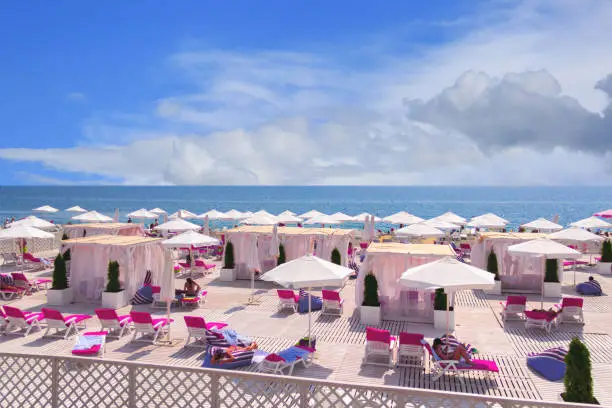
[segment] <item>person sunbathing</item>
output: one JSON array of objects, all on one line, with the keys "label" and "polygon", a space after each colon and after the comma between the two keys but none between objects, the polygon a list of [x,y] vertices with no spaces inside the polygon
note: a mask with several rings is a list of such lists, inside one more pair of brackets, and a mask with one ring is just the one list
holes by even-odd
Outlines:
[{"label": "person sunbathing", "polygon": [[433,349],[440,359],[445,360],[457,360],[463,363],[471,364],[471,359],[469,354],[465,347],[459,344],[454,350],[445,351],[445,347],[446,348],[441,339],[435,338],[433,342]]},{"label": "person sunbathing", "polygon": [[176,295],[181,295],[184,297],[195,297],[199,294],[201,289],[199,285],[193,279],[189,278],[187,278],[183,290],[175,290]]}]

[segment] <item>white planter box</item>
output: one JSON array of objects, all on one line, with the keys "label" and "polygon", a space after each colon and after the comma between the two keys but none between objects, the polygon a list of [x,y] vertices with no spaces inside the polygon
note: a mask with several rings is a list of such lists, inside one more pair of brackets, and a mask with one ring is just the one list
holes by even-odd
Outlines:
[{"label": "white planter box", "polygon": [[608,275],[612,274],[612,263],[604,262],[599,262],[597,265],[597,270],[600,274],[604,274]]},{"label": "white planter box", "polygon": [[73,300],[73,295],[72,288],[66,288],[68,289],[57,290],[51,289],[47,290],[47,304],[55,306],[61,306],[70,304]]},{"label": "white planter box", "polygon": [[562,289],[562,285],[561,283],[553,282],[544,282],[543,285],[543,296],[546,297],[560,298],[561,297]]},{"label": "white planter box", "polygon": [[105,308],[118,309],[128,305],[127,300],[125,298],[126,292],[123,290],[119,292],[102,292],[102,307]]},{"label": "white planter box", "polygon": [[376,326],[380,325],[381,319],[381,307],[365,306],[362,305],[360,308],[360,319],[361,323],[367,326]]},{"label": "white planter box", "polygon": [[227,282],[234,281],[236,280],[236,270],[234,269],[226,269],[222,268],[224,269],[220,269],[220,273],[219,280]]},{"label": "white planter box", "polygon": [[455,327],[454,316],[454,311],[448,311],[448,323],[447,320],[447,310],[434,310],[434,328],[440,330],[444,330],[444,331],[448,330],[453,331]]},{"label": "white planter box", "polygon": [[493,287],[489,289],[484,290],[484,291],[486,294],[495,295],[501,295],[501,281],[495,281],[495,283]]}]

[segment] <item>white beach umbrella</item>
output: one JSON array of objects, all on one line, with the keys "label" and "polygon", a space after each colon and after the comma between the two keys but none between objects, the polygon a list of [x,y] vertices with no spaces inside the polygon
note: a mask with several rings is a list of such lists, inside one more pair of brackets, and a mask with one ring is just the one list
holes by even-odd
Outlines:
[{"label": "white beach umbrella", "polygon": [[69,208],[64,211],[68,212],[72,212],[81,213],[87,212],[87,210],[77,205]]},{"label": "white beach umbrella", "polygon": [[545,232],[551,232],[563,230],[563,226],[543,218],[539,218],[528,223],[521,225],[524,229],[537,230]]},{"label": "white beach umbrella", "polygon": [[316,216],[312,218],[311,218],[304,222],[305,225],[313,225],[317,224],[326,225],[326,224],[331,225],[339,224],[340,222],[335,218],[329,215],[321,214],[323,215]]},{"label": "white beach umbrella", "polygon": [[263,214],[258,214],[257,213],[239,222],[242,224],[249,225],[276,225],[278,222],[274,216],[267,215]]},{"label": "white beach umbrella", "polygon": [[352,217],[351,221],[353,222],[364,223],[372,217],[374,217],[374,222],[378,223],[383,221],[384,220],[379,217],[375,216],[365,212],[360,214],[353,217]]},{"label": "white beach umbrella", "polygon": [[199,225],[186,221],[182,219],[175,219],[170,221],[166,222],[154,227],[155,230],[166,231],[180,231],[197,230],[201,229]]},{"label": "white beach umbrella", "polygon": [[286,210],[282,212],[277,216],[282,216],[287,215],[296,216],[297,214],[291,211],[287,210]]},{"label": "white beach umbrella", "polygon": [[388,223],[395,224],[400,224],[409,225],[421,223],[425,220],[417,216],[411,214],[405,211],[401,211],[391,215],[384,218],[383,217],[383,221]]},{"label": "white beach umbrella", "polygon": [[516,255],[542,256],[548,259],[576,259],[583,255],[580,252],[547,238],[540,238],[538,239],[532,240],[509,246],[507,252]]},{"label": "white beach umbrella", "polygon": [[204,234],[199,233],[193,230],[189,230],[173,237],[169,239],[162,241],[162,245],[165,247],[170,248],[201,247],[215,245],[217,245],[221,242],[217,239]]},{"label": "white beach umbrella", "polygon": [[23,225],[18,225],[13,227],[4,229],[0,229],[0,239],[29,239],[33,238],[48,239],[55,238],[55,235],[35,227]]},{"label": "white beach umbrella", "polygon": [[450,211],[443,214],[433,218],[433,219],[450,223],[455,224],[461,226],[465,225],[467,222],[466,218],[460,216]]},{"label": "white beach umbrella", "polygon": [[289,224],[300,223],[304,220],[296,216],[289,214],[279,214],[279,215],[275,217],[275,218],[278,223]]},{"label": "white beach umbrella", "polygon": [[254,213],[250,211],[248,211],[241,213],[243,214],[243,218],[247,218],[253,216],[254,214]]},{"label": "white beach umbrella", "polygon": [[199,217],[195,214],[187,210],[181,209],[176,212],[170,215],[169,218],[172,219],[180,218],[181,219],[194,219]]},{"label": "white beach umbrella", "polygon": [[14,228],[18,226],[25,226],[32,227],[44,230],[49,229],[56,229],[57,225],[42,219],[35,216],[29,216],[22,219],[18,220],[14,222],[9,225],[10,228]]},{"label": "white beach umbrella", "polygon": [[163,209],[159,208],[153,208],[155,209],[151,209],[150,212],[159,215],[163,215],[168,213]]},{"label": "white beach umbrella", "polygon": [[74,216],[71,219],[83,222],[98,223],[108,222],[112,222],[113,218],[109,217],[94,210]]},{"label": "white beach umbrella", "polygon": [[426,238],[441,237],[445,235],[444,232],[436,228],[423,223],[419,223],[417,224],[412,224],[402,228],[395,231],[395,235],[399,237],[414,238]]},{"label": "white beach umbrella", "polygon": [[584,242],[595,241],[604,241],[604,238],[598,235],[585,230],[581,228],[569,228],[548,235],[548,239],[560,241]]},{"label": "white beach umbrella", "polygon": [[460,228],[458,225],[444,221],[433,218],[423,222],[423,224],[445,231],[457,230]]},{"label": "white beach umbrella", "polygon": [[593,216],[568,224],[572,227],[582,228],[589,229],[603,229],[612,228],[612,224],[608,223],[608,222],[596,217]]},{"label": "white beach umbrella", "polygon": [[316,210],[312,210],[310,211],[309,211],[300,215],[299,214],[299,218],[306,219],[310,219],[319,216],[324,215],[326,215]]},{"label": "white beach umbrella", "polygon": [[467,226],[477,228],[481,228],[500,229],[504,228],[508,223],[508,221],[492,213],[488,213],[480,216],[474,217],[468,222]]},{"label": "white beach umbrella", "polygon": [[350,222],[354,221],[353,217],[348,215],[341,212],[337,212],[329,216],[335,219],[339,222],[341,223],[346,222]]},{"label": "white beach umbrella", "polygon": [[249,216],[245,216],[245,214],[237,210],[233,209],[223,214],[224,215],[223,220],[234,221],[243,219],[248,217]]},{"label": "white beach umbrella", "polygon": [[268,217],[274,217],[276,216],[270,213],[265,210],[262,209],[252,214],[253,216],[256,215],[262,215]]},{"label": "white beach umbrella", "polygon": [[204,218],[203,223],[203,232],[205,235],[209,235],[210,233],[210,224],[209,219],[207,214]]},{"label": "white beach umbrella", "polygon": [[158,214],[151,212],[144,208],[140,209],[132,212],[126,215],[129,217],[136,219],[153,219],[158,218]]},{"label": "white beach umbrella", "polygon": [[203,219],[207,216],[209,220],[219,220],[223,219],[226,215],[222,212],[219,211],[215,209],[213,209],[209,211],[201,214],[197,216],[198,218]]},{"label": "white beach umbrella", "polygon": [[36,212],[45,213],[55,213],[59,211],[59,210],[51,206],[47,205],[43,205],[43,206],[33,209],[32,211]]},{"label": "white beach umbrella", "polygon": [[352,269],[332,263],[312,255],[307,255],[283,264],[282,264],[271,270],[262,276],[262,280],[276,282],[285,287],[293,289],[307,289],[309,296],[308,302],[309,308],[309,318],[308,337],[310,342],[312,329],[311,296],[311,288],[316,287],[341,287],[345,282],[348,276],[353,273]]}]

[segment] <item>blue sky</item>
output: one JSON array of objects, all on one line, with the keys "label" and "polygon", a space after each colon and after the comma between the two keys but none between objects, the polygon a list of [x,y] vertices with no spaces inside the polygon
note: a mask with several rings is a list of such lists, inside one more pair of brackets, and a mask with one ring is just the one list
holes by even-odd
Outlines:
[{"label": "blue sky", "polygon": [[[360,165],[363,158],[348,154],[337,157],[312,157],[317,151],[330,149],[325,140],[340,139],[356,129],[368,129],[363,136],[355,134],[354,140],[368,139],[378,132],[390,132],[413,148],[434,136],[413,133],[423,131],[423,122],[446,135],[465,138],[466,154],[485,151],[479,139],[457,125],[460,121],[449,114],[424,110],[423,117],[405,124],[406,107],[412,99],[432,100],[470,68],[488,75],[492,83],[509,72],[547,70],[569,95],[591,111],[605,110],[605,96],[593,93],[593,85],[612,70],[606,59],[598,71],[581,72],[582,81],[569,76],[561,67],[564,50],[545,45],[556,36],[553,28],[557,23],[574,24],[576,32],[584,32],[582,22],[602,12],[603,2],[586,1],[594,7],[577,14],[566,2],[522,1],[388,1],[376,5],[370,1],[244,1],[227,2],[211,1],[117,1],[91,2],[63,1],[4,4],[0,34],[3,40],[0,71],[2,142],[0,149],[0,184],[79,183],[174,184],[240,183],[246,176],[247,184],[360,183],[348,176],[361,172],[362,183],[428,183],[417,175],[423,168],[404,169],[400,175],[384,164],[374,175]],[[329,176],[285,178],[271,177],[291,167],[268,168],[263,165],[271,156],[255,158],[253,163],[238,166],[228,158],[217,159],[225,139],[230,144],[237,140],[256,146],[260,140],[304,142],[302,150],[310,155],[313,174],[324,168]],[[128,164],[123,170],[104,171],[104,161],[93,166],[71,164],[83,157],[102,157],[110,151],[139,160],[173,150],[162,166],[136,176]],[[212,164],[193,163],[191,176],[174,168],[176,161],[188,163],[199,148]],[[492,50],[507,49],[507,72]],[[120,167],[125,163],[114,156],[106,165]],[[546,145],[550,153],[572,144]],[[456,183],[441,176],[432,183]],[[450,61],[448,71],[440,72],[442,61]],[[535,41],[523,39],[541,36],[541,50]],[[244,158],[256,157],[253,152],[244,151]],[[209,143],[217,146],[215,151],[206,150]]]}]

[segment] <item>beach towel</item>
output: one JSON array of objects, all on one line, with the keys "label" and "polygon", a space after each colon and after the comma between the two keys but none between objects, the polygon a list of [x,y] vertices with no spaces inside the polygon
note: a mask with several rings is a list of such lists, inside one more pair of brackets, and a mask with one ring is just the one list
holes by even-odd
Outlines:
[{"label": "beach towel", "polygon": [[452,352],[460,345],[464,347],[467,351],[471,358],[473,354],[477,354],[477,349],[470,344],[460,342],[457,338],[451,335],[445,335],[439,338],[443,344],[447,345],[446,352]]},{"label": "beach towel", "polygon": [[208,348],[203,362],[201,367],[210,368],[233,369],[246,366],[251,365],[255,352],[256,345],[253,347],[224,347],[212,346]]},{"label": "beach towel", "polygon": [[132,305],[145,304],[151,304],[153,301],[153,294],[151,286],[144,286],[140,288],[132,298],[130,302]]},{"label": "beach towel", "polygon": [[212,346],[225,347],[238,346],[243,347],[247,347],[251,346],[254,342],[249,338],[241,335],[237,333],[232,329],[226,328],[220,329],[206,330],[206,339],[208,344]]},{"label": "beach towel", "polygon": [[[309,309],[308,304],[308,292],[301,289],[299,293],[298,309],[298,313],[308,313]],[[322,309],[322,301],[321,297],[311,296],[311,311],[317,311]]]},{"label": "beach towel", "polygon": [[0,287],[4,287],[5,285],[9,287],[13,287],[14,285],[14,281],[12,275],[3,273],[4,274],[0,274]]}]

